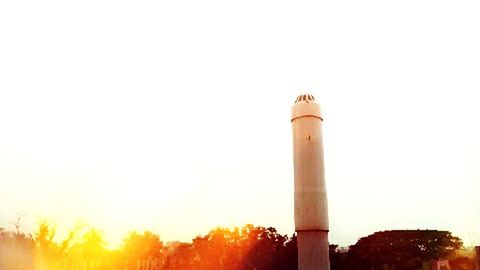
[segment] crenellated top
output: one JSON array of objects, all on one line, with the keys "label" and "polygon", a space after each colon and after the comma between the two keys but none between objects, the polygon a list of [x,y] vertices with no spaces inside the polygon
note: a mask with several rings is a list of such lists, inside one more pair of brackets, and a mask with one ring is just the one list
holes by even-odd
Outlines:
[{"label": "crenellated top", "polygon": [[303,94],[298,96],[293,106],[292,105],[291,117],[291,121],[295,121],[293,120],[304,117],[313,117],[318,118],[323,121],[323,119],[320,108],[320,105],[316,103],[315,99],[313,95],[307,94]]},{"label": "crenellated top", "polygon": [[314,99],[313,95],[307,94],[301,94],[303,95],[299,95],[296,100],[295,103],[304,102],[310,103],[311,102],[315,102],[315,97]]}]

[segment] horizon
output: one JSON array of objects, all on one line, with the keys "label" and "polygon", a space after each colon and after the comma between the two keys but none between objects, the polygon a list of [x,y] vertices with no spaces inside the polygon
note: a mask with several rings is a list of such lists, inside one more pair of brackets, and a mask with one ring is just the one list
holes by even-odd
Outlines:
[{"label": "horizon", "polygon": [[[192,243],[197,238],[204,237],[218,229],[230,231],[241,230],[249,226],[265,228],[272,228],[276,230],[280,235],[285,236],[291,239],[296,236],[296,232],[290,235],[278,231],[275,227],[252,224],[244,224],[243,226],[223,227],[220,226],[212,228],[206,232],[199,233],[197,234],[189,240],[183,241],[172,239],[174,240],[165,241],[160,235],[153,231],[147,230],[130,230],[124,233],[123,237],[118,243],[114,243],[106,241],[105,244],[105,250],[112,251],[122,249],[130,234],[135,233],[141,234],[146,233],[151,233],[159,237],[159,240],[164,244],[168,245],[180,243]],[[80,244],[83,236],[87,233],[94,231],[99,233],[103,240],[104,233],[101,229],[92,227],[86,224],[82,224],[68,231],[76,236],[72,239],[70,245]],[[329,245],[336,245],[340,248],[349,248],[353,245],[357,244],[359,240],[381,232],[396,232],[419,231],[444,232],[452,233],[448,231],[431,229],[394,229],[390,230],[385,230],[373,232],[367,235],[362,236],[349,246],[342,246],[337,243],[329,242]],[[53,231],[52,243],[60,244],[69,238],[67,235],[62,235],[57,233],[57,224],[50,224],[44,220],[42,224],[48,226],[49,230]],[[2,233],[13,234],[19,233],[24,237],[30,238],[33,240],[37,239],[35,233],[38,233],[38,229],[32,233],[25,233],[20,227],[18,231],[12,230],[5,230],[5,227],[1,227]],[[471,250],[475,249],[476,245],[468,245],[464,240],[460,238],[463,244],[463,248],[467,250]],[[453,238],[458,236],[452,234]]]},{"label": "horizon", "polygon": [[404,1],[400,3],[384,3],[380,1],[320,3],[305,1],[295,4],[272,1],[246,1],[240,4],[215,1],[162,3],[148,2],[85,1],[76,4],[50,0],[41,2],[0,2],[0,143],[0,226],[9,229],[20,214],[24,230],[32,232],[39,220],[45,219],[58,225],[59,235],[81,223],[103,230],[110,245],[118,244],[129,230],[152,231],[165,240],[186,241],[215,227],[231,227],[249,224],[274,227],[282,234],[293,235],[293,166],[290,109],[298,95],[305,92],[313,94],[324,115],[325,168],[330,220],[329,242],[345,246],[353,245],[359,237],[387,229],[433,229],[449,231],[463,240],[466,246],[480,245],[480,136],[478,96],[480,85],[480,37],[474,35],[480,22],[480,3],[473,2]]}]

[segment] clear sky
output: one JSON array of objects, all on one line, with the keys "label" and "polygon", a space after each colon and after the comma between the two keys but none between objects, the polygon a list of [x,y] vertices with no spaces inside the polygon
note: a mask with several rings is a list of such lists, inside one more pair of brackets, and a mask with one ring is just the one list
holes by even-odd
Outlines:
[{"label": "clear sky", "polygon": [[11,222],[20,214],[26,230],[31,230],[39,219],[46,218],[65,230],[82,221],[102,229],[109,241],[116,242],[130,230],[153,230],[165,240],[187,240],[216,226],[240,226],[247,223],[275,227],[282,233],[293,234],[293,176],[290,108],[299,93],[308,92],[315,96],[323,109],[326,175],[330,213],[330,241],[344,245],[353,244],[360,237],[384,229],[446,229],[463,238],[467,245],[480,244],[480,5],[479,1],[249,1],[105,1],[37,1],[0,1],[0,227],[12,228]]}]

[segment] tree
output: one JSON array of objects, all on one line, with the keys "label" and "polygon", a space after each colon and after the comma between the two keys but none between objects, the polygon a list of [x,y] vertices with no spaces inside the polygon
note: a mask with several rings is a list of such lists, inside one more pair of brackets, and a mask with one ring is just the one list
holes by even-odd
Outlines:
[{"label": "tree", "polygon": [[106,242],[103,237],[103,234],[99,231],[95,229],[90,229],[85,232],[82,236],[81,240],[70,248],[68,252],[71,255],[75,256],[80,257],[87,260],[91,260],[103,258],[106,254],[107,250],[106,249]]},{"label": "tree", "polygon": [[250,270],[254,269],[261,270],[289,270],[296,269],[297,265],[296,237],[290,238],[277,232],[275,228],[269,228],[247,225],[240,229],[217,228],[211,231],[206,235],[197,237],[190,243],[177,244],[169,253],[166,259],[164,270],[188,269],[205,270]]},{"label": "tree", "polygon": [[331,244],[330,243],[329,248],[330,270],[347,270],[348,268],[345,264],[345,259],[347,255],[348,249],[339,246],[335,244]]},{"label": "tree", "polygon": [[194,269],[194,263],[193,259],[195,258],[195,254],[192,247],[192,244],[188,243],[174,243],[174,247],[166,247],[171,250],[167,257],[164,265],[163,270],[175,270]]},{"label": "tree", "polygon": [[255,227],[250,232],[249,238],[251,239],[251,244],[250,251],[246,258],[249,264],[252,268],[248,269],[257,269],[261,270],[276,269],[283,269],[284,265],[281,255],[286,256],[286,247],[285,243],[290,239],[285,235],[280,235],[273,226],[268,228],[260,227]]},{"label": "tree", "polygon": [[35,234],[35,264],[38,265],[41,269],[45,269],[52,268],[48,266],[53,260],[57,259],[62,255],[60,247],[53,241],[56,233],[56,227],[47,223],[45,220],[39,223],[37,231]]},{"label": "tree", "polygon": [[125,239],[120,251],[122,257],[126,259],[129,268],[134,269],[136,264],[136,260],[151,259],[163,259],[165,251],[165,248],[159,236],[149,231],[146,231],[142,234],[135,231],[131,231]]},{"label": "tree", "polygon": [[378,268],[388,266],[397,270],[417,268],[421,266],[422,261],[441,258],[447,258],[463,246],[462,241],[447,231],[427,230],[394,230],[378,232],[362,238],[354,245],[350,247],[347,257],[349,269],[367,269]]},{"label": "tree", "polygon": [[26,235],[20,231],[20,227],[15,226],[16,230],[13,232],[4,230],[0,228],[0,269],[31,269],[33,266],[33,251],[34,241],[30,235]]}]

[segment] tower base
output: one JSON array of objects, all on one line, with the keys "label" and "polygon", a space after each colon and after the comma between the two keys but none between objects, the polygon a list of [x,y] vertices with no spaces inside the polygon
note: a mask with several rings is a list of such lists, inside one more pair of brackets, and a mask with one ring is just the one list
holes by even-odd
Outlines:
[{"label": "tower base", "polygon": [[298,231],[297,234],[298,263],[298,270],[330,270],[329,255],[328,233],[324,231],[316,230],[308,230],[304,231]]}]

